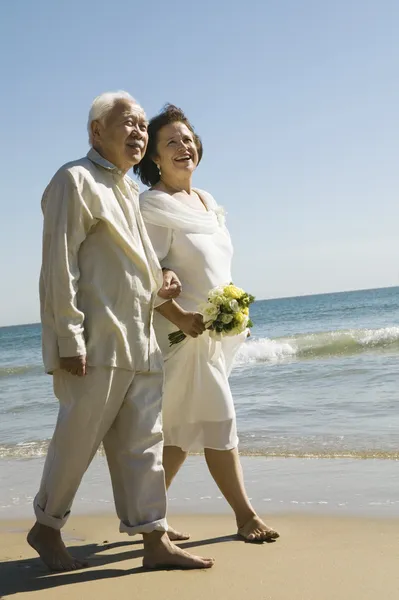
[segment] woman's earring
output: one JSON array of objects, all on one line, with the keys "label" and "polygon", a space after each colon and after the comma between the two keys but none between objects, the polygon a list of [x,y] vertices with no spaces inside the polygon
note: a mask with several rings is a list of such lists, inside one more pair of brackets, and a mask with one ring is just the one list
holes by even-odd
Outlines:
[{"label": "woman's earring", "polygon": [[159,175],[161,178],[161,169],[160,165],[157,164],[156,167],[157,165]]}]

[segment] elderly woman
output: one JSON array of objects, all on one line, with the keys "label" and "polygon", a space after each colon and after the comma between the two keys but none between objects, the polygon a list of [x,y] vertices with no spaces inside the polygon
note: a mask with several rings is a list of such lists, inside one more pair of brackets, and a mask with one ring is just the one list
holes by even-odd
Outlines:
[{"label": "elderly woman", "polygon": [[[188,452],[203,450],[210,473],[235,514],[239,535],[249,541],[264,541],[277,538],[279,534],[265,525],[251,505],[245,490],[237,446],[236,417],[228,376],[232,355],[231,338],[222,340],[222,348],[215,352],[198,307],[207,300],[208,293],[212,288],[231,281],[231,264],[233,249],[222,211],[210,194],[192,187],[192,176],[202,156],[202,144],[184,113],[174,105],[167,105],[161,113],[150,121],[148,149],[142,161],[134,169],[144,184],[151,188],[140,196],[141,211],[151,240],[162,266],[173,270],[179,275],[182,285],[182,292],[177,302],[171,301],[159,308],[154,320],[156,335],[165,360],[165,377],[163,402],[164,452],[164,469],[168,488],[184,461]],[[168,335],[179,329],[188,335],[182,343],[169,347]],[[171,539],[187,539],[185,535],[170,529]]]}]

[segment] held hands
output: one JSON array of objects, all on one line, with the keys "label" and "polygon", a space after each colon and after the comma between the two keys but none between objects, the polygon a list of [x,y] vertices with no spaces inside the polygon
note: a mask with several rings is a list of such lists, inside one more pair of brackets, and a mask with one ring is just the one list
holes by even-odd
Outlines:
[{"label": "held hands", "polygon": [[64,357],[60,358],[60,369],[64,370],[74,375],[81,377],[86,375],[86,356],[76,356],[74,357]]},{"label": "held hands", "polygon": [[158,292],[158,296],[164,299],[168,300],[176,298],[179,296],[182,290],[182,286],[180,281],[177,276],[174,272],[168,269],[163,269],[163,284],[162,288]]},{"label": "held hands", "polygon": [[181,315],[177,324],[182,332],[187,335],[191,337],[196,338],[200,335],[205,331],[205,325],[203,319],[203,315],[199,313],[193,312],[188,312],[184,311]]}]

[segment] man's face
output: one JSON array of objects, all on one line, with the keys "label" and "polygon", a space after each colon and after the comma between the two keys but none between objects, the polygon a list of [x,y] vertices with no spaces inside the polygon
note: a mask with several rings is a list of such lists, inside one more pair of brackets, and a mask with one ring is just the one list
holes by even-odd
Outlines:
[{"label": "man's face", "polygon": [[138,105],[128,100],[122,99],[117,101],[112,109],[106,116],[103,122],[93,120],[92,129],[93,147],[98,150],[104,158],[125,172],[141,161],[145,153],[148,141],[147,122],[145,114],[142,108]]}]

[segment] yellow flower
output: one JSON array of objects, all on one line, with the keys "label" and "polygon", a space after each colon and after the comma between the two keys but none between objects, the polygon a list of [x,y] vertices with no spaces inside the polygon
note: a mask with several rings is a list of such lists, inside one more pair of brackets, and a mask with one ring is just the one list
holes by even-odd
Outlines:
[{"label": "yellow flower", "polygon": [[239,299],[244,294],[244,290],[233,285],[227,285],[229,286],[225,286],[223,292],[225,296],[231,299]]},{"label": "yellow flower", "polygon": [[248,307],[244,307],[241,312],[245,315],[248,316],[249,314],[249,309]]},{"label": "yellow flower", "polygon": [[247,318],[245,314],[242,311],[237,313],[234,316],[234,320],[237,325],[241,325],[246,319]]}]

